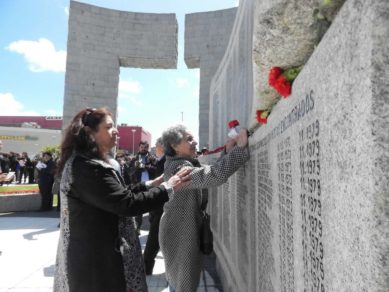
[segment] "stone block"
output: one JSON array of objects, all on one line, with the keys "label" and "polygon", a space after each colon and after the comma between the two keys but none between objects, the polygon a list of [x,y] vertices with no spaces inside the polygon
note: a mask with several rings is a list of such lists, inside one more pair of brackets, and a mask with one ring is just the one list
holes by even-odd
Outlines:
[{"label": "stone block", "polygon": [[25,194],[14,194],[0,195],[0,213],[12,212],[23,211],[38,211],[41,206],[41,195],[38,193],[29,193]]},{"label": "stone block", "polygon": [[224,55],[230,36],[234,22],[237,9],[233,8],[221,10],[216,11],[187,14],[185,18],[185,49],[184,56],[186,65],[190,68],[200,68],[200,92],[199,101],[200,105],[199,116],[199,148],[208,145],[209,126],[208,122],[209,118],[207,113],[205,120],[202,116],[204,104],[208,108],[210,104],[209,87],[211,79]]},{"label": "stone block", "polygon": [[[72,1],[70,7],[69,23],[67,65],[65,83],[64,112],[64,128],[68,125],[72,116],[83,107],[97,107],[101,104],[95,99],[98,97],[106,99],[102,104],[108,106],[112,111],[114,117],[116,117],[117,98],[120,66],[139,68],[176,68],[177,62],[177,21],[174,14],[153,14],[118,11]],[[102,95],[100,88],[117,88],[107,91]],[[77,104],[74,102],[77,95]],[[93,78],[94,82],[88,82]]]}]

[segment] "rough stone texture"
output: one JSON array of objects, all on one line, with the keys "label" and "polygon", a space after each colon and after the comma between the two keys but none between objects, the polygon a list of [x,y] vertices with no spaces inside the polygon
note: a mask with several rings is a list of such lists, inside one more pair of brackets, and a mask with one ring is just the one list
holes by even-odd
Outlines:
[{"label": "rough stone texture", "polygon": [[[219,273],[226,291],[389,291],[388,257],[389,253],[389,118],[389,2],[385,0],[372,1],[348,0],[343,5],[330,27],[308,60],[293,86],[293,93],[289,98],[280,100],[274,107],[266,125],[259,128],[250,140],[251,160],[217,190],[211,190],[209,208],[211,215]],[[248,63],[253,53],[248,50],[238,60],[236,46],[244,46],[238,41],[251,43],[250,34],[245,35],[253,18],[253,1],[241,1],[229,46],[211,85],[210,136],[213,146],[220,146],[226,139],[226,121],[236,117],[243,124],[249,124],[250,94],[254,89]],[[268,1],[266,11],[272,11],[270,6],[279,4]],[[238,92],[242,98],[234,104],[234,98]],[[253,48],[261,47],[255,38]],[[264,8],[257,4],[255,10]],[[264,15],[259,10],[254,15]]]},{"label": "rough stone texture", "polygon": [[38,211],[41,206],[41,195],[38,193],[30,193],[28,194],[16,194],[4,195],[0,195],[0,213],[12,212],[23,211]]},{"label": "rough stone texture", "polygon": [[184,57],[188,68],[200,68],[200,82],[199,105],[199,143],[200,149],[204,146],[208,146],[209,124],[209,88],[210,82],[225,52],[229,40],[237,9],[235,8],[208,12],[187,14],[185,18],[185,50]]},{"label": "rough stone texture", "polygon": [[70,7],[66,74],[65,78],[64,119],[64,128],[77,111],[85,107],[97,107],[106,106],[112,111],[114,119],[116,117],[119,75],[120,66],[124,67],[147,68],[176,68],[177,60],[177,22],[175,14],[158,14],[126,12],[107,9],[72,1]]},{"label": "rough stone texture", "polygon": [[255,98],[252,117],[255,116],[255,109],[261,109],[266,110],[271,108],[279,99],[277,92],[268,85],[268,73],[271,67],[275,66],[286,68],[297,67],[306,63],[311,54],[330,24],[327,18],[332,19],[345,0],[331,0],[330,3],[325,5],[323,0],[293,0],[293,1],[281,0],[277,1],[257,1],[254,32],[254,59],[257,66],[254,67]]},{"label": "rough stone texture", "polygon": [[253,92],[252,67],[253,69],[252,52],[252,42],[254,5],[254,1],[241,1],[239,6],[231,36],[226,52],[219,66],[212,79],[209,92],[210,100],[209,135],[209,144],[211,149],[221,145],[225,142],[227,135],[227,125],[230,120],[237,119],[243,127],[248,125],[248,118],[252,108]]},{"label": "rough stone texture", "polygon": [[[212,214],[212,226],[215,232],[215,247],[219,272],[225,291],[255,291],[256,283],[256,268],[257,262],[256,258],[255,231],[255,202],[249,194],[249,190],[244,170],[240,170],[236,175],[231,178],[221,188],[209,190],[210,196],[209,210]],[[225,54],[211,82],[210,93],[209,143],[211,149],[221,145],[226,142],[227,132],[227,122],[236,118],[242,126],[247,126],[248,118],[252,108],[253,92],[253,81],[252,38],[254,17],[254,1],[240,1],[231,37]]]}]

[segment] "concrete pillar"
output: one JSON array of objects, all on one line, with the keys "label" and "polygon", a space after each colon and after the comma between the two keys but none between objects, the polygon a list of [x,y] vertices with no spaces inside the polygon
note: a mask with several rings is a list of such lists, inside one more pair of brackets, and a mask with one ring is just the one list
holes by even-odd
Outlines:
[{"label": "concrete pillar", "polygon": [[199,145],[200,149],[204,146],[208,146],[209,142],[208,136],[209,134],[209,108],[210,104],[209,93],[209,87],[213,76],[217,69],[226,49],[232,29],[237,9],[233,8],[223,10],[199,13],[187,14],[185,20],[185,54],[184,58],[188,68],[200,68],[200,82],[199,105]]}]

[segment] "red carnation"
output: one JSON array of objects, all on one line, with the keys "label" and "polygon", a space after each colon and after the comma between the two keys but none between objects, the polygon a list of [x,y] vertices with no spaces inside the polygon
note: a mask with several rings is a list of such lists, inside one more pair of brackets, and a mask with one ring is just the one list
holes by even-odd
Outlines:
[{"label": "red carnation", "polygon": [[256,113],[256,118],[258,123],[261,124],[266,124],[267,122],[267,118],[269,114],[269,111],[259,110],[257,110]]},{"label": "red carnation", "polygon": [[275,89],[280,95],[284,97],[288,97],[291,93],[291,86],[293,81],[296,77],[300,71],[302,67],[291,68],[284,71],[282,68],[278,67],[272,67],[269,72],[269,77],[268,81],[269,85]]},{"label": "red carnation", "polygon": [[239,124],[238,120],[233,120],[228,123],[228,127],[231,129],[232,128],[234,128],[239,125]]},{"label": "red carnation", "polygon": [[291,82],[286,79],[283,75],[280,75],[273,86],[281,96],[286,97],[288,97],[291,93]]},{"label": "red carnation", "polygon": [[282,68],[278,67],[273,67],[270,69],[268,82],[270,86],[274,86],[274,83],[275,85],[277,79],[278,79],[283,72]]}]

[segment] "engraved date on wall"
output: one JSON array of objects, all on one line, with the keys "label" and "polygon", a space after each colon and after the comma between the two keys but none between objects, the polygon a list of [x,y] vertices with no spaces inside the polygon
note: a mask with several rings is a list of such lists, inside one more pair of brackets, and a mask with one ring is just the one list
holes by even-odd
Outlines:
[{"label": "engraved date on wall", "polygon": [[299,152],[300,174],[301,191],[300,196],[302,223],[302,242],[303,252],[304,274],[304,291],[315,291],[324,292],[325,288],[324,281],[325,277],[323,264],[324,250],[322,237],[323,235],[322,212],[321,190],[320,177],[320,144],[319,140],[320,134],[320,122],[317,120],[299,131]]},{"label": "engraved date on wall", "polygon": [[281,291],[294,291],[294,252],[293,248],[294,244],[293,239],[293,204],[292,187],[291,142],[291,138],[289,136],[277,144],[277,161],[278,183],[279,213],[279,231],[280,263]]}]

